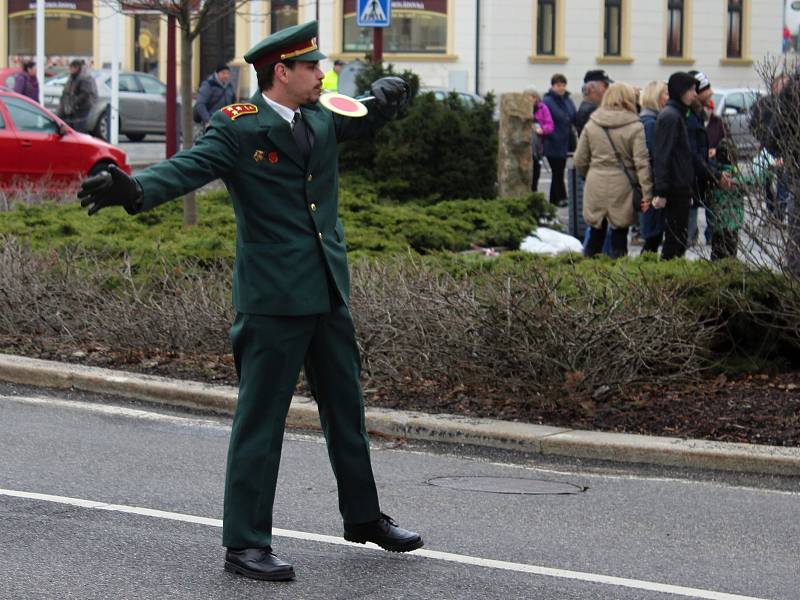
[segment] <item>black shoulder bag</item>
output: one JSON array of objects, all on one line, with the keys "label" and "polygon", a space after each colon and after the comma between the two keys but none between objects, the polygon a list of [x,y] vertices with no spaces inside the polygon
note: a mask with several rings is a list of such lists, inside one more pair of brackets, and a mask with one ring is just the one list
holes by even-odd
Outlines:
[{"label": "black shoulder bag", "polygon": [[632,177],[625,165],[611,137],[607,128],[603,127],[603,129],[612,147],[614,153],[633,190],[633,207],[635,213],[641,212],[641,205],[643,198],[643,192],[641,187],[637,180]]}]

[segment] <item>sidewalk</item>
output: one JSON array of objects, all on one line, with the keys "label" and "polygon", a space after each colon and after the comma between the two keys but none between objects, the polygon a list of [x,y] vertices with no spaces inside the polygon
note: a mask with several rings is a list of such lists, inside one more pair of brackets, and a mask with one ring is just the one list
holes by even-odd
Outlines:
[{"label": "sidewalk", "polygon": [[[366,412],[367,429],[371,433],[392,437],[499,448],[536,454],[705,469],[791,476],[800,476],[800,448],[795,448],[714,442],[710,441],[576,430],[489,419],[477,419],[454,415],[431,415],[419,412],[369,408]],[[124,372],[9,355],[0,355],[0,380],[26,385],[65,389],[71,388],[125,397],[163,405],[226,414],[233,414],[236,400],[236,388]],[[319,429],[319,419],[316,404],[309,398],[294,397],[287,420],[288,427]]]}]

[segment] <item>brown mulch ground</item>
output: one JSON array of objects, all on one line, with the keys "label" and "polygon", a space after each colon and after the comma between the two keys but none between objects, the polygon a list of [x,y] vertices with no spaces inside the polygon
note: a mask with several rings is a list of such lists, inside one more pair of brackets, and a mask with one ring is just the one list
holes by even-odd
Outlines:
[{"label": "brown mulch ground", "polygon": [[[435,382],[409,380],[400,385],[385,389],[364,389],[368,405],[431,412],[441,412],[587,429],[786,446],[800,446],[800,372],[773,374],[756,374],[733,378],[711,376],[703,380],[666,386],[633,386],[598,399],[562,388],[534,397],[513,397],[488,389],[480,391],[450,390],[445,394]],[[237,385],[232,356],[144,352],[135,350],[117,351],[102,347],[75,348],[38,343],[34,345],[22,339],[0,339],[0,351],[42,358],[220,384]]]}]

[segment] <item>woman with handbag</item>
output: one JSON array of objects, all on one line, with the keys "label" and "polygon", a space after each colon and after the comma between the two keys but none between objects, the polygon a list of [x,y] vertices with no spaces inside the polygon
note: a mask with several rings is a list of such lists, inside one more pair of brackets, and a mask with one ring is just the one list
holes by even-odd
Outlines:
[{"label": "woman with handbag", "polygon": [[541,172],[541,163],[543,156],[543,139],[554,131],[554,125],[552,117],[547,105],[543,102],[539,93],[535,88],[532,87],[527,89],[527,94],[531,97],[533,104],[532,158],[533,162],[533,173],[531,189],[534,192],[538,191],[538,184]]},{"label": "woman with handbag", "polygon": [[627,255],[627,240],[629,227],[636,223],[639,211],[648,210],[652,194],[652,181],[649,154],[646,146],[644,128],[639,119],[636,102],[636,93],[633,87],[624,83],[614,83],[607,90],[599,109],[593,113],[580,138],[574,160],[578,173],[586,179],[584,192],[583,215],[585,221],[591,228],[584,252],[586,256],[594,256],[602,252],[608,226],[610,225],[612,256],[618,258]]}]

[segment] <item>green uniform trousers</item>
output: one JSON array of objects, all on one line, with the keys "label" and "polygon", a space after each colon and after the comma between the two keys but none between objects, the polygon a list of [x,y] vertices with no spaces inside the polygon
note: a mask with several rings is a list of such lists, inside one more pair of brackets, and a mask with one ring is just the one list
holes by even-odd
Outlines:
[{"label": "green uniform trousers", "polygon": [[273,316],[238,313],[231,330],[234,358],[240,382],[237,406],[234,416],[228,453],[223,522],[223,545],[230,548],[249,548],[271,546],[272,513],[286,417],[300,369],[304,366],[307,379],[318,404],[321,424],[326,439],[329,456],[337,482],[340,512],[345,523],[362,523],[378,519],[380,515],[377,493],[371,466],[360,382],[360,360],[350,310],[341,301],[334,303],[329,313],[305,316]]}]

